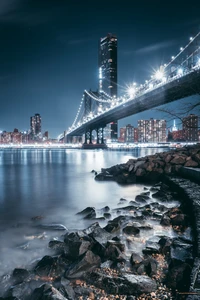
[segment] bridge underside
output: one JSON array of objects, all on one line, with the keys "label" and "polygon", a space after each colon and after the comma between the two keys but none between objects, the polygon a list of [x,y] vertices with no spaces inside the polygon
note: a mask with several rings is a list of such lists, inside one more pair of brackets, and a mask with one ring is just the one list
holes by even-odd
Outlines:
[{"label": "bridge underside", "polygon": [[91,120],[79,127],[69,133],[68,136],[79,136],[84,134],[87,132],[91,132],[94,130],[98,131],[100,128],[104,128],[108,123],[142,112],[174,101],[193,95],[200,93],[200,71],[198,70],[165,84],[160,86],[155,89],[144,94],[136,98],[120,104],[120,105]]}]

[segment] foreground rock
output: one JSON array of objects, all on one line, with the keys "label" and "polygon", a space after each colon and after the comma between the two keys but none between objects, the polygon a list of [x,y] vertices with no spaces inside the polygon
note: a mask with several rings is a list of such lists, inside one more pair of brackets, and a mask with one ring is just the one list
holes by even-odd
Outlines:
[{"label": "foreground rock", "polygon": [[[58,226],[52,228],[52,230],[65,230],[60,239],[49,241],[49,249],[51,253],[40,259],[28,268],[24,266],[17,268],[11,273],[1,279],[0,300],[39,300],[46,299],[67,300],[112,299],[122,299],[126,300],[141,299],[175,299],[177,291],[188,292],[190,284],[190,276],[194,259],[194,248],[190,225],[190,219],[187,213],[188,209],[185,196],[172,190],[167,183],[159,182],[150,188],[145,188],[142,192],[129,202],[125,199],[120,200],[120,207],[116,198],[116,207],[112,208],[107,206],[101,209],[98,215],[102,216],[109,213],[107,223],[103,229],[98,222],[92,223],[87,229],[70,232],[64,228]],[[137,170],[143,168],[145,159],[141,159],[130,164],[127,170],[127,164],[110,168],[109,172],[113,178],[117,178],[138,176],[146,173]],[[93,221],[96,217],[96,208],[88,207],[76,215],[81,218]],[[172,165],[183,162],[185,158],[179,159],[171,154],[167,154],[166,161],[172,161]],[[156,167],[165,167],[160,158],[159,166],[154,157],[149,157]],[[182,204],[177,200],[183,200]],[[134,174],[129,176],[130,171]],[[195,154],[199,153],[197,148]]]}]

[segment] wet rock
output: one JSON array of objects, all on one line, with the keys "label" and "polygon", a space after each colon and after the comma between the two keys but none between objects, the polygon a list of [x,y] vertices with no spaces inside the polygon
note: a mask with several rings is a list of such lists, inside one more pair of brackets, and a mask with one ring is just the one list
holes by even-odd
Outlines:
[{"label": "wet rock", "polygon": [[106,213],[110,211],[110,210],[109,206],[105,206],[105,207],[101,209],[103,213]]},{"label": "wet rock", "polygon": [[40,299],[47,300],[67,300],[57,289],[48,284],[43,284],[42,286],[36,289],[35,289],[30,298],[30,300],[42,300]]},{"label": "wet rock", "polygon": [[144,293],[148,293],[156,290],[157,286],[154,280],[150,279],[148,276],[144,276],[129,274],[125,274],[122,276],[113,277],[103,274],[99,272],[93,272],[91,275],[91,279],[92,277],[94,281],[95,279],[96,284],[99,288],[104,289],[107,293],[123,295],[131,295],[135,296],[140,295]]},{"label": "wet rock", "polygon": [[114,179],[113,175],[108,174],[104,173],[100,173],[95,176],[95,180],[100,181],[110,181],[114,180]]},{"label": "wet rock", "polygon": [[58,291],[65,297],[70,300],[75,300],[75,295],[76,297],[74,290],[70,284],[70,281],[63,277],[62,276],[59,283],[59,287],[57,287]]},{"label": "wet rock", "polygon": [[147,241],[146,242],[146,248],[141,251],[145,254],[155,254],[160,252],[160,245],[156,242],[149,240]]},{"label": "wet rock", "polygon": [[138,264],[142,262],[144,258],[137,253],[135,252],[134,251],[131,255],[130,261],[133,266]]},{"label": "wet rock", "polygon": [[171,220],[169,216],[165,214],[164,214],[161,219],[160,224],[163,226],[170,226],[171,224]]},{"label": "wet rock", "polygon": [[[23,300],[27,300],[31,299],[31,296],[34,290],[39,287],[42,283],[40,280],[30,280],[30,281],[15,285],[10,287],[6,293],[5,294],[6,299],[11,300],[9,299],[17,300],[15,299]],[[35,298],[33,299],[35,300]]]},{"label": "wet rock", "polygon": [[52,278],[60,276],[64,273],[66,266],[66,262],[61,258],[63,257],[58,257],[44,256],[37,264],[34,269],[35,274],[41,277],[50,277]]},{"label": "wet rock", "polygon": [[96,214],[95,209],[94,207],[88,207],[86,208],[80,212],[77,213],[77,215],[79,215],[83,216],[84,219],[91,219],[96,218]]},{"label": "wet rock", "polygon": [[111,218],[111,214],[109,213],[104,213],[104,215],[103,215],[105,219],[110,219]]},{"label": "wet rock", "polygon": [[65,273],[65,277],[71,279],[75,278],[79,278],[84,277],[85,273],[88,271],[90,271],[96,267],[100,266],[101,260],[99,256],[94,254],[92,251],[88,250],[80,259],[76,261],[72,264],[68,266],[67,270]]},{"label": "wet rock", "polygon": [[33,226],[41,229],[49,230],[62,231],[68,231],[68,230],[64,225],[60,224],[39,224],[35,226]]},{"label": "wet rock", "polygon": [[107,232],[112,233],[120,229],[121,226],[126,219],[126,217],[121,215],[117,217],[110,221],[108,221],[108,223],[104,228]]},{"label": "wet rock", "polygon": [[12,276],[12,280],[14,285],[22,283],[27,277],[28,279],[29,273],[26,269],[16,268],[13,271]]},{"label": "wet rock", "polygon": [[190,265],[186,263],[181,263],[175,264],[171,263],[169,267],[169,271],[167,275],[167,279],[166,280],[167,286],[175,290],[176,289],[178,289],[180,291],[184,291],[184,292],[188,290],[190,285],[190,281],[191,267]]},{"label": "wet rock", "polygon": [[193,260],[193,245],[190,243],[186,243],[188,242],[184,241],[180,238],[175,238],[177,239],[174,239],[171,245],[170,250],[170,256],[171,260],[175,261],[188,262],[186,263],[190,262],[190,264]]},{"label": "wet rock", "polygon": [[131,235],[136,235],[140,233],[140,229],[133,224],[128,224],[127,226],[123,228],[123,232],[126,234]]},{"label": "wet rock", "polygon": [[68,253],[69,255],[69,249],[65,243],[61,241],[55,240],[53,240],[49,242],[48,247],[53,250],[55,254],[61,254],[63,253],[67,255]]},{"label": "wet rock", "polygon": [[115,244],[109,244],[106,249],[104,253],[104,256],[105,258],[114,262],[119,262],[126,261],[127,259],[126,257]]},{"label": "wet rock", "polygon": [[87,252],[87,250],[91,248],[92,244],[92,239],[87,235],[81,235],[80,237],[78,232],[73,232],[64,236],[64,241],[68,249],[68,256],[73,259],[75,259],[77,258],[86,252]]},{"label": "wet rock", "polygon": [[199,165],[198,162],[194,161],[193,159],[189,159],[184,165],[186,167],[197,167]]},{"label": "wet rock", "polygon": [[92,289],[88,287],[80,286],[78,286],[74,288],[75,295],[76,295],[76,299],[78,299],[77,297],[82,297],[80,296],[84,297],[87,297],[87,299],[90,295],[92,291]]},{"label": "wet rock", "polygon": [[135,201],[141,203],[146,203],[146,200],[149,200],[149,196],[145,195],[138,195],[135,197]]}]

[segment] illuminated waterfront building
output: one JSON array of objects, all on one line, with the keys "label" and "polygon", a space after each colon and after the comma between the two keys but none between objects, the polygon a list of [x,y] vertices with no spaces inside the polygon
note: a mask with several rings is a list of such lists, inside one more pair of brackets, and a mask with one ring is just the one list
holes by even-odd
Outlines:
[{"label": "illuminated waterfront building", "polygon": [[183,119],[182,124],[183,128],[183,132],[185,141],[193,142],[197,142],[198,140],[198,116],[194,114],[190,114],[190,115],[184,118]]},{"label": "illuminated waterfront building", "polygon": [[126,142],[129,143],[134,143],[134,127],[132,125],[128,124],[126,127]]},{"label": "illuminated waterfront building", "polygon": [[138,120],[138,142],[143,143],[153,143],[166,142],[166,120],[160,120],[151,118],[150,120]]}]

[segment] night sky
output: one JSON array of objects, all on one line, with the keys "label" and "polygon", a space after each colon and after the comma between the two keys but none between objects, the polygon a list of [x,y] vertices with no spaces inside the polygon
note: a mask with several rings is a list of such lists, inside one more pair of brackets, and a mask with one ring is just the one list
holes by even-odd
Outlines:
[{"label": "night sky", "polygon": [[[119,94],[124,94],[126,84],[134,82],[143,83],[160,65],[169,61],[172,55],[176,55],[181,47],[187,44],[190,36],[196,35],[200,29],[200,1],[142,0],[138,1],[128,0],[103,0],[99,1],[83,0],[0,0],[0,97],[1,101],[0,120],[0,130],[12,131],[15,127],[21,130],[29,130],[30,116],[40,112],[42,119],[42,132],[48,130],[51,138],[55,138],[73,123],[84,89],[96,90],[98,86],[98,43],[100,38],[110,33],[116,34],[118,39],[118,72]],[[162,118],[161,114],[153,110],[119,121],[119,127],[123,126],[129,123],[136,125],[139,118]]]}]

